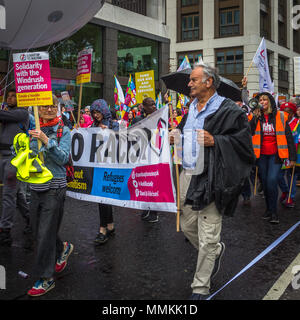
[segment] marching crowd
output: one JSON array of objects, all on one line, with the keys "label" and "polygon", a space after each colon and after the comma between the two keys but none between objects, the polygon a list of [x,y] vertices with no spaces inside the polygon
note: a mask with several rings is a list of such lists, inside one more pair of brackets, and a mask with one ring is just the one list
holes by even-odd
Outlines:
[{"label": "marching crowd", "polygon": [[[185,151],[195,155],[196,161],[182,165],[180,176],[181,216],[181,227],[186,237],[198,251],[198,260],[192,286],[192,300],[204,300],[209,294],[211,280],[217,274],[226,245],[220,241],[223,215],[233,216],[240,194],[244,200],[243,205],[251,205],[252,190],[262,192],[266,203],[266,209],[262,218],[274,224],[279,223],[278,210],[278,198],[285,207],[294,208],[300,162],[300,99],[294,98],[278,107],[273,95],[267,92],[260,93],[256,98],[257,104],[255,108],[250,105],[247,95],[247,78],[243,79],[243,101],[235,102],[218,94],[220,79],[216,70],[208,65],[202,64],[196,65],[191,74],[189,84],[191,95],[189,104],[180,110],[175,108],[169,122],[169,137],[171,145],[178,139],[185,139]],[[33,117],[27,109],[17,107],[16,91],[12,89],[6,92],[5,106],[0,112],[1,133],[0,138],[0,176],[2,183],[2,211],[0,221],[0,245],[8,245],[12,244],[11,231],[17,207],[25,221],[24,233],[36,243],[35,275],[38,280],[28,292],[29,296],[41,296],[55,287],[54,273],[60,273],[65,269],[70,255],[74,248],[73,244],[60,239],[59,230],[63,215],[67,187],[66,166],[70,157],[71,139],[70,130],[77,126],[72,114],[66,111],[63,105],[59,106],[58,98],[53,94],[53,105],[39,107],[40,130],[35,129]],[[130,110],[126,119],[119,119],[119,112],[109,107],[102,98],[81,110],[79,126],[83,128],[96,127],[107,128],[117,131],[123,127],[130,127],[157,110],[155,102],[152,98],[146,98],[143,103]],[[13,157],[11,149],[15,135],[23,132],[30,136],[30,149],[37,154],[42,152],[45,166],[54,174],[51,180],[42,184],[27,184],[16,179],[16,168],[10,163]],[[111,205],[99,204],[99,232],[94,240],[95,244],[105,244],[115,232],[113,216],[113,209]],[[157,212],[148,210],[141,214],[141,219],[147,222],[158,222]],[[200,150],[199,146],[204,147],[204,166],[201,172],[195,171]],[[192,132],[190,143],[185,137],[186,132]],[[38,140],[42,142],[42,147],[38,149]],[[280,198],[277,192],[281,189]]]}]

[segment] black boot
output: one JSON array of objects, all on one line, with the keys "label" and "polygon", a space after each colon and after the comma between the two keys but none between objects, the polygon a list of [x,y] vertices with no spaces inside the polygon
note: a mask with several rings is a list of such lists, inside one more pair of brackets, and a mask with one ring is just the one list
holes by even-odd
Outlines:
[{"label": "black boot", "polygon": [[279,220],[277,212],[272,212],[270,221],[269,222],[273,224],[279,224]]},{"label": "black boot", "polygon": [[0,229],[0,245],[5,246],[5,245],[10,246],[12,242],[11,234],[10,233],[10,229]]},{"label": "black boot", "polygon": [[270,211],[266,210],[262,217],[262,219],[266,220],[270,220],[271,219],[271,215],[272,215]]}]

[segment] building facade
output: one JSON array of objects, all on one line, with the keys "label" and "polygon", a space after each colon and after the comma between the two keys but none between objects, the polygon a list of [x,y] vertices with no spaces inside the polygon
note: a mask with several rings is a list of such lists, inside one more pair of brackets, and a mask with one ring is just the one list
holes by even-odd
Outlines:
[{"label": "building facade", "polygon": [[[155,83],[157,90],[162,86],[159,80],[161,76],[169,71],[170,41],[168,35],[168,28],[166,24],[166,0],[107,0],[102,8],[87,25],[70,37],[47,47],[30,50],[31,51],[45,50],[49,51],[53,91],[59,96],[61,91],[68,91],[73,100],[78,103],[79,87],[75,84],[78,52],[85,48],[93,47],[92,76],[92,82],[83,85],[82,106],[89,105],[96,99],[103,98],[110,104],[114,105],[114,76],[115,74],[125,91],[129,75],[141,71],[154,70],[155,78]],[[11,65],[11,52],[0,50],[0,81],[5,76]],[[13,72],[11,72],[10,77],[0,85],[3,87],[13,81]]]},{"label": "building facade", "polygon": [[[167,23],[171,40],[170,62],[172,71],[177,69],[186,54],[192,64],[198,60],[199,55],[202,55],[204,61],[218,68],[222,76],[229,78],[241,86],[242,77],[246,74],[262,38],[265,37],[267,46],[271,77],[274,81],[276,92],[287,95],[293,95],[294,86],[293,79],[294,72],[293,67],[293,57],[300,55],[300,28],[292,28],[292,20],[295,15],[293,8],[300,4],[300,0],[167,0]],[[259,74],[255,64],[250,70],[248,76],[248,86],[251,95],[259,90]]]}]

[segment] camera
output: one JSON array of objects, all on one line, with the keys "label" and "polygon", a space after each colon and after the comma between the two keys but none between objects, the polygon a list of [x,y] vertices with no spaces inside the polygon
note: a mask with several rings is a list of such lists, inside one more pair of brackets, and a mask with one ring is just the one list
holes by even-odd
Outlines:
[{"label": "camera", "polygon": [[252,112],[253,111],[258,109],[261,110],[264,108],[262,106],[256,98],[252,98],[251,101],[250,99],[248,104]]}]

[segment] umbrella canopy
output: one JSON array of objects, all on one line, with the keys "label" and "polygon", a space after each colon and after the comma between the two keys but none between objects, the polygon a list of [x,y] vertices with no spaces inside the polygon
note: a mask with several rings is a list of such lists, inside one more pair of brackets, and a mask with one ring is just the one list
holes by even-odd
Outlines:
[{"label": "umbrella canopy", "polygon": [[104,3],[104,0],[28,0],[12,0],[6,1],[0,0],[0,16],[2,23],[0,26],[0,48],[13,49],[25,49],[41,47],[61,40],[68,37],[83,26],[92,19],[95,14],[100,10]]},{"label": "umbrella canopy", "polygon": [[[193,70],[189,68],[178,72],[171,73],[160,78],[164,81],[167,88],[175,91],[181,94],[188,96],[190,95],[190,89],[188,86],[190,79],[190,75]],[[234,101],[242,101],[241,91],[237,85],[232,81],[226,78],[220,76],[221,84],[217,90],[218,94],[222,96],[230,99]]]}]

